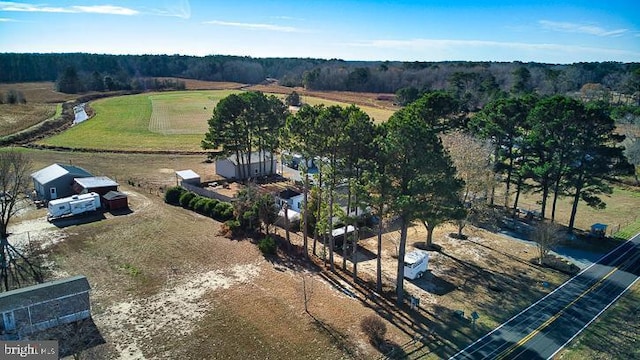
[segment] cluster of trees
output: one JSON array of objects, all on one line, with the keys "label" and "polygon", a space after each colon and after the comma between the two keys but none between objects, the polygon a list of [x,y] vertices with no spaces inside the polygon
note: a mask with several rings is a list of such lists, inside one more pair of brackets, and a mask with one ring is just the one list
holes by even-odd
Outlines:
[{"label": "cluster of trees", "polygon": [[[304,105],[294,114],[289,114],[279,100],[257,93],[234,95],[222,100],[215,109],[202,147],[221,149],[220,156],[235,155],[239,163],[252,152],[272,153],[280,148],[295,152],[307,159],[313,159],[319,170],[312,188],[305,160],[302,164],[304,196],[302,216],[304,249],[309,249],[309,231],[313,232],[312,252],[316,255],[317,243],[322,242],[322,256],[331,269],[335,270],[333,237],[327,235],[335,228],[354,226],[356,240],[360,226],[358,218],[367,207],[378,221],[378,251],[380,255],[385,220],[393,219],[400,226],[400,238],[398,246],[398,301],[402,301],[403,260],[405,252],[408,227],[417,222],[422,223],[427,231],[424,247],[431,247],[434,228],[446,221],[457,220],[460,234],[466,222],[484,222],[495,201],[494,190],[498,180],[506,184],[505,207],[515,209],[522,192],[536,192],[541,194],[542,216],[546,216],[548,198],[552,199],[551,218],[553,222],[558,198],[569,195],[574,201],[569,227],[573,228],[578,202],[585,201],[589,206],[600,207],[605,205],[598,195],[611,192],[606,178],[629,169],[620,144],[624,137],[617,134],[608,107],[598,103],[584,103],[569,97],[524,95],[490,101],[480,112],[470,115],[464,103],[454,92],[435,91],[426,93],[397,112],[386,123],[374,124],[367,114],[355,106],[346,107],[317,105]],[[241,194],[243,209],[235,211],[239,226],[253,228],[262,224],[268,229],[275,211],[273,199],[254,195],[250,189]],[[343,241],[343,266],[346,270],[347,241]],[[378,289],[381,289],[381,268],[378,256]],[[357,279],[357,260],[353,259],[353,277]],[[357,242],[353,241],[352,255],[356,253]]]},{"label": "cluster of trees", "polygon": [[495,172],[503,176],[506,187],[504,205],[511,208],[510,199],[515,186],[515,197],[512,208],[517,209],[520,194],[524,191],[540,192],[541,216],[545,218],[551,201],[551,220],[555,221],[557,200],[561,197],[569,196],[574,200],[568,226],[573,231],[579,200],[594,208],[602,208],[606,205],[598,195],[611,193],[612,189],[607,180],[611,175],[631,172],[621,144],[625,136],[617,134],[615,122],[610,115],[607,107],[600,103],[586,103],[564,96],[538,97],[533,94],[520,97],[500,99],[488,104],[469,121],[469,128],[480,137],[490,140],[494,148]]},{"label": "cluster of trees", "polygon": [[26,104],[27,102],[26,98],[22,92],[18,90],[13,89],[9,89],[6,94],[4,94],[0,93],[0,104],[4,103],[13,105],[18,104]]},{"label": "cluster of trees", "polygon": [[468,102],[472,108],[480,106],[497,93],[502,92],[517,94],[533,91],[543,95],[564,94],[580,91],[587,84],[586,91],[592,93],[594,85],[599,95],[603,90],[634,96],[636,102],[640,101],[640,64],[607,62],[601,63],[580,63],[564,65],[513,62],[509,63],[487,62],[425,62],[355,61],[284,58],[258,58],[216,55],[202,57],[173,55],[104,55],[76,53],[72,54],[24,54],[6,53],[0,55],[0,82],[53,81],[60,78],[68,68],[74,69],[83,80],[84,88],[90,90],[99,86],[97,81],[93,84],[95,74],[101,75],[105,89],[112,88],[106,84],[104,77],[110,76],[116,89],[135,88],[131,79],[151,77],[174,77],[218,81],[230,81],[252,84],[259,83],[267,79],[277,79],[284,86],[303,86],[311,90],[342,90],[387,93],[398,93],[401,103],[405,104],[415,99],[422,93],[435,90],[449,90]]},{"label": "cluster of trees", "polygon": [[75,67],[69,66],[62,71],[56,80],[56,89],[61,92],[72,94],[83,93],[89,91],[95,91],[99,92],[106,91],[129,90],[139,91],[154,90],[184,90],[186,86],[184,81],[173,79],[166,79],[135,77],[131,77],[127,74],[119,71],[118,75],[102,74],[97,71],[89,72],[78,72]]}]

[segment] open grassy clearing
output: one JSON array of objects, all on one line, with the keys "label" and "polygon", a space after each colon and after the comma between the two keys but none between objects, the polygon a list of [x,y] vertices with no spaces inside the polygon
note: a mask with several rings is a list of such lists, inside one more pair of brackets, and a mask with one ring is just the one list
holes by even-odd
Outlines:
[{"label": "open grassy clearing", "polygon": [[52,146],[60,146],[74,148],[98,149],[143,150],[156,150],[195,151],[200,150],[200,143],[203,135],[173,135],[169,136],[149,131],[149,121],[152,113],[151,94],[139,94],[98,100],[90,103],[96,114],[94,118],[74,126],[66,131],[41,141],[39,143]]},{"label": "open grassy clearing", "polygon": [[58,106],[56,104],[42,103],[29,103],[25,104],[17,104],[13,105],[7,104],[0,104],[0,137],[18,132],[28,128],[56,115]]},{"label": "open grassy clearing", "polygon": [[[357,105],[361,110],[368,114],[370,118],[374,119],[374,122],[379,123],[387,121],[395,111],[395,110],[379,108],[363,105]],[[349,105],[343,102],[329,100],[310,96],[301,96],[301,101],[306,104],[312,105],[316,105],[323,104],[327,106],[336,105],[342,106],[344,107]]]},{"label": "open grassy clearing", "polygon": [[[202,138],[208,127],[207,121],[211,116],[215,105],[222,98],[237,90],[212,90],[210,91],[195,91],[148,93],[96,100],[90,104],[96,114],[94,118],[77,125],[60,134],[40,141],[39,143],[50,146],[105,150],[154,150],[199,151]],[[379,121],[385,120],[392,114],[391,110],[364,106],[363,111],[371,111],[369,115]],[[349,104],[311,97],[304,97],[304,101],[313,104],[320,104],[348,106]]]},{"label": "open grassy clearing", "polygon": [[[607,235],[612,235],[619,230],[640,220],[638,212],[638,208],[640,208],[640,189],[624,186],[614,186],[613,194],[609,196],[603,194],[602,199],[607,205],[605,209],[601,210],[591,208],[581,201],[578,206],[575,227],[582,230],[589,231],[592,224],[597,223],[609,224]],[[559,198],[556,211],[556,221],[563,225],[567,225],[571,214],[572,199],[568,197]],[[538,203],[541,198],[539,194],[527,193],[529,194],[522,194],[519,203],[520,208],[528,210],[540,210],[540,206]],[[502,190],[498,189],[495,202],[498,204],[504,204],[504,196]],[[552,198],[550,197],[547,204],[547,218],[551,218],[551,212]],[[511,206],[514,199],[510,199]]]},{"label": "open grassy clearing", "polygon": [[23,93],[28,103],[59,103],[76,98],[78,95],[61,93],[55,90],[55,82],[28,82],[26,83],[14,83],[10,84],[4,83],[0,83],[0,93],[5,94],[12,89],[19,91]]}]

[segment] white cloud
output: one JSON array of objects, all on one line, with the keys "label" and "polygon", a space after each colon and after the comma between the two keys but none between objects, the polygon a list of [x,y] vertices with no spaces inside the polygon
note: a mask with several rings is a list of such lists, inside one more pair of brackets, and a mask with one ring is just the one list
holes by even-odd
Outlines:
[{"label": "white cloud", "polygon": [[75,6],[67,7],[54,7],[43,5],[9,2],[4,2],[0,1],[0,11],[27,12],[65,13],[94,13],[101,14],[124,15],[130,16],[139,14],[138,11],[130,8],[108,5]]},{"label": "white cloud", "polygon": [[566,22],[558,22],[546,20],[540,20],[538,23],[545,29],[553,31],[573,33],[578,33],[599,36],[603,37],[616,36],[620,36],[628,32],[628,29],[622,29],[608,30],[598,26],[594,25],[582,24]]},{"label": "white cloud", "polygon": [[14,19],[8,18],[0,18],[0,23],[3,22],[17,22],[19,21]]},{"label": "white cloud", "polygon": [[283,32],[302,32],[301,30],[293,27],[282,26],[269,24],[251,23],[228,22],[224,21],[213,20],[204,22],[205,24],[209,24],[222,26],[233,27],[241,28],[251,30],[261,30]]},{"label": "white cloud", "polygon": [[165,16],[176,17],[184,19],[189,19],[191,16],[191,9],[190,4],[188,0],[165,0],[163,7],[153,8],[150,12],[155,15]]},{"label": "white cloud", "polygon": [[636,58],[640,58],[640,52],[616,49],[591,47],[546,43],[538,43],[504,42],[477,40],[426,39],[412,39],[408,40],[373,40],[364,42],[345,44],[349,46],[355,46],[367,48],[377,48],[416,51],[444,51],[459,52],[469,48],[489,50],[504,50],[523,51],[532,53],[546,51],[558,53],[575,54],[592,54],[622,56],[631,56]]},{"label": "white cloud", "polygon": [[87,13],[109,14],[116,15],[124,15],[128,16],[135,15],[139,14],[139,12],[133,9],[122,7],[107,5],[98,5],[94,6],[72,6],[71,9],[78,11],[76,12]]}]

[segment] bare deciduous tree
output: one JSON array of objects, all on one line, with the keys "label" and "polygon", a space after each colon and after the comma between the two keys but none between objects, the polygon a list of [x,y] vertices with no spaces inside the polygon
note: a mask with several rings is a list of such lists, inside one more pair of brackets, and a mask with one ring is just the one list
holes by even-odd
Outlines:
[{"label": "bare deciduous tree", "polygon": [[531,234],[531,240],[536,242],[538,250],[539,264],[543,266],[544,259],[548,254],[552,247],[560,242],[563,237],[563,232],[561,228],[558,224],[548,221],[541,221],[536,225]]},{"label": "bare deciduous tree", "polygon": [[42,275],[21,252],[8,241],[8,224],[18,211],[18,205],[24,198],[29,185],[30,159],[23,153],[12,149],[8,151],[0,151],[0,280],[5,291],[18,287],[25,283],[34,282],[42,282]]}]

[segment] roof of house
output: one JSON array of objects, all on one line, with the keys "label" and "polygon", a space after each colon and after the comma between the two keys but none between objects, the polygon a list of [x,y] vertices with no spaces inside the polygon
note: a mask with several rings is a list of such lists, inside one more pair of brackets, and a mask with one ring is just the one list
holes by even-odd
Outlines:
[{"label": "roof of house", "polygon": [[189,170],[185,170],[177,171],[175,172],[177,176],[184,180],[197,179],[201,178],[200,177],[200,175],[196,173],[192,170],[188,169]]},{"label": "roof of house", "polygon": [[127,195],[124,193],[118,191],[114,191],[112,190],[103,195],[103,198],[109,201],[112,200],[118,199],[127,198]]},{"label": "roof of house", "polygon": [[[266,158],[266,161],[270,161],[271,157],[271,153],[267,151],[263,151],[265,152],[252,152],[250,155],[250,163],[253,164],[263,162]],[[235,155],[227,157],[227,160],[231,161],[234,165],[238,165]],[[246,153],[243,158],[243,161],[247,160],[246,159]],[[276,157],[274,156],[272,161],[276,161]]]},{"label": "roof of house", "polygon": [[90,290],[90,286],[86,277],[82,275],[52,281],[22,288],[0,293],[0,312],[2,312],[57,298]]},{"label": "roof of house", "polygon": [[36,181],[41,184],[45,184],[50,182],[65,175],[70,174],[80,177],[88,177],[92,176],[89,172],[82,168],[77,166],[69,165],[64,165],[55,163],[47,167],[35,172],[30,175]]},{"label": "roof of house", "polygon": [[301,193],[291,189],[286,188],[288,189],[282,190],[283,191],[279,192],[278,197],[282,199],[290,199],[296,196],[301,195]]},{"label": "roof of house", "polygon": [[77,178],[73,180],[81,186],[86,189],[118,186],[119,184],[113,180],[107,177],[103,176],[99,176],[95,177],[91,177]]}]

